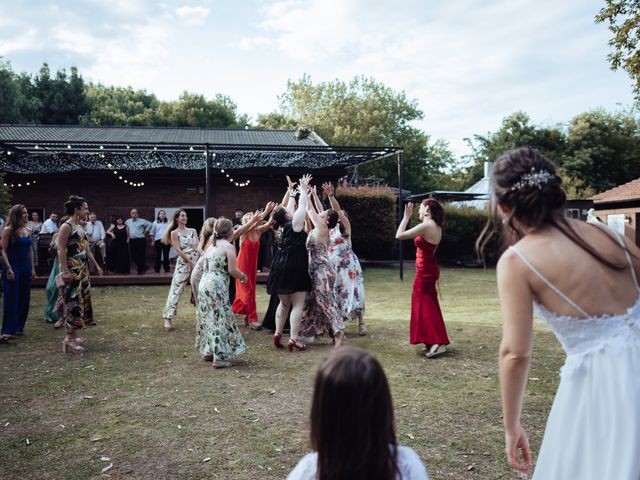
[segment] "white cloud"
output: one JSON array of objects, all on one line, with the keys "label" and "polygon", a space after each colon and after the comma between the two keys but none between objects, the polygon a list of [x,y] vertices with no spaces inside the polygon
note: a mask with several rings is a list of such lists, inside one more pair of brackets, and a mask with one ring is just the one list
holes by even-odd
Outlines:
[{"label": "white cloud", "polygon": [[210,9],[205,7],[199,6],[191,7],[186,5],[176,9],[175,12],[181,20],[190,25],[194,25],[203,24],[210,13]]},{"label": "white cloud", "polygon": [[4,56],[23,51],[35,50],[42,46],[42,39],[38,36],[38,32],[36,28],[28,28],[27,30],[22,32],[14,38],[8,39],[0,38],[0,56]]},{"label": "white cloud", "polygon": [[272,40],[265,36],[255,36],[251,37],[246,37],[241,39],[238,44],[239,48],[243,50],[248,51],[259,49],[267,46],[273,44]]}]

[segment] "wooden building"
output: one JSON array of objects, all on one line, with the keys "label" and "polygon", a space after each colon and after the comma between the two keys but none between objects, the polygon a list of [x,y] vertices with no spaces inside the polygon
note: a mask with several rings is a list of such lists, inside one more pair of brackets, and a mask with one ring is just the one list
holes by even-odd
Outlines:
[{"label": "wooden building", "polygon": [[624,235],[640,246],[640,230],[637,225],[640,220],[640,178],[634,180],[601,193],[593,197],[595,212],[598,218],[615,230]]}]

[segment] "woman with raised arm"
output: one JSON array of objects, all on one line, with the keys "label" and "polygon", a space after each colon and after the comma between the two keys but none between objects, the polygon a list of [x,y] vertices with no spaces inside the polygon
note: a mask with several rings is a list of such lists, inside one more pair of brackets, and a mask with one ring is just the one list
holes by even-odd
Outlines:
[{"label": "woman with raised arm", "polygon": [[506,227],[518,241],[503,254],[497,265],[498,288],[503,317],[503,333],[499,356],[499,362],[507,459],[511,465],[521,471],[530,471],[532,460],[528,439],[521,422],[523,403],[532,351],[534,314],[548,323],[565,350],[566,358],[533,475],[533,479],[548,480],[572,479],[589,480],[618,479],[640,479],[640,307],[640,251],[634,243],[599,223],[591,224],[564,217],[565,194],[553,163],[538,152],[529,148],[520,148],[505,153],[493,164],[492,183],[498,207]]},{"label": "woman with raised arm", "polygon": [[[334,186],[326,181],[322,186],[323,191],[328,195],[331,206],[335,213],[328,216],[328,226],[330,230],[330,236],[328,252],[330,260],[337,274],[335,285],[336,295],[342,310],[344,321],[358,319],[358,335],[366,335],[367,329],[364,321],[365,297],[364,277],[360,263],[352,248],[351,241],[351,223],[340,207],[339,203],[335,197]],[[344,233],[341,232],[338,220],[344,229]]]},{"label": "woman with raised arm", "polygon": [[307,209],[308,217],[313,223],[313,228],[307,238],[306,244],[309,258],[308,269],[312,284],[311,290],[307,296],[304,307],[301,329],[301,337],[313,337],[321,335],[326,332],[333,338],[335,347],[339,347],[342,343],[344,338],[344,324],[335,293],[335,287],[336,273],[331,264],[328,254],[329,230],[327,225],[328,217],[327,212],[317,213],[310,201]]},{"label": "woman with raised arm", "polygon": [[396,239],[401,241],[413,239],[416,247],[416,275],[414,281],[411,300],[410,343],[415,344],[424,343],[427,350],[426,357],[432,358],[446,352],[446,347],[449,343],[448,337],[438,299],[437,283],[440,275],[440,270],[435,258],[435,253],[442,238],[444,223],[444,210],[438,201],[434,199],[424,199],[420,205],[419,216],[421,223],[406,231],[406,229],[413,213],[413,203],[409,202],[405,205],[404,216],[396,232]]},{"label": "woman with raised arm", "polygon": [[298,350],[305,350],[306,346],[299,340],[299,334],[302,314],[306,296],[311,289],[311,280],[308,273],[308,256],[305,244],[307,235],[304,229],[305,218],[308,199],[308,185],[311,179],[311,175],[305,175],[299,180],[300,188],[300,197],[298,207],[294,211],[295,201],[292,190],[292,183],[289,182],[289,195],[287,206],[277,206],[272,213],[273,219],[282,229],[277,248],[271,266],[267,286],[268,294],[277,294],[280,301],[276,315],[276,330],[274,336],[274,345],[278,348],[282,347],[280,341],[289,310],[291,306],[290,323],[291,327],[288,345],[289,351]]},{"label": "woman with raised arm", "polygon": [[195,229],[186,227],[188,219],[186,212],[181,209],[177,209],[172,216],[171,222],[164,234],[162,240],[163,244],[172,246],[178,255],[178,257],[165,307],[163,313],[164,327],[167,332],[174,330],[172,321],[176,315],[178,303],[186,285],[191,276],[191,273],[199,256],[198,249],[198,235]]},{"label": "woman with raised arm", "polygon": [[230,305],[228,294],[229,276],[240,279],[243,284],[247,281],[247,276],[237,268],[236,263],[235,246],[231,243],[233,239],[233,225],[231,220],[221,217],[216,220],[214,229],[213,240],[196,264],[193,277],[196,282],[193,286],[196,296],[196,340],[195,344],[206,361],[213,361],[214,368],[224,368],[232,366],[231,360],[244,352],[246,347]]},{"label": "woman with raised arm", "polygon": [[103,273],[101,268],[97,263],[90,252],[88,239],[82,227],[89,211],[86,199],[72,195],[64,205],[66,213],[70,218],[60,227],[58,235],[58,256],[62,277],[65,283],[61,290],[62,308],[62,314],[65,321],[66,335],[63,341],[63,352],[83,353],[85,349],[77,337],[77,331],[90,324],[94,324],[92,307],[90,301],[90,283],[88,266],[89,260],[93,263],[99,275]]},{"label": "woman with raised arm", "polygon": [[[260,243],[260,237],[266,230],[270,229],[273,223],[272,218],[268,222],[260,224],[254,221],[255,226],[240,236],[240,250],[237,259],[238,268],[247,274],[247,280],[244,284],[240,280],[236,280],[236,293],[232,308],[235,314],[244,315],[246,324],[250,326],[251,330],[260,330],[261,328],[258,318],[256,303],[256,285],[258,254]],[[248,213],[243,216],[241,221],[243,226],[253,221],[254,213]],[[270,201],[264,211],[264,215],[269,215],[276,204]]]}]

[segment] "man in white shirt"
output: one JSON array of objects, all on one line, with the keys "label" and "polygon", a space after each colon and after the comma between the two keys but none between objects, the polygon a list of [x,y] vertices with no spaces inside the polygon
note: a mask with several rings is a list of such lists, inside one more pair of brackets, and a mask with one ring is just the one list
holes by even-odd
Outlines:
[{"label": "man in white shirt", "polygon": [[[97,216],[94,211],[89,214],[89,220],[84,228],[87,235],[91,251],[96,259],[98,259],[97,253],[100,252],[100,263],[104,263],[106,256],[106,248],[105,246],[106,232],[101,221],[97,220]],[[90,262],[90,269],[94,268]]]},{"label": "man in white shirt", "polygon": [[49,249],[53,234],[57,233],[59,229],[58,224],[58,215],[55,213],[51,213],[48,219],[43,222],[38,239],[38,262],[40,274],[48,275],[50,265],[49,264],[50,253]]},{"label": "man in white shirt", "polygon": [[146,264],[146,238],[152,226],[151,222],[147,220],[138,217],[138,210],[134,208],[130,211],[131,218],[127,219],[125,222],[128,232],[131,257],[136,265],[139,275],[143,274],[148,268]]},{"label": "man in white shirt", "polygon": [[52,213],[49,218],[43,224],[40,233],[48,234],[52,234],[57,233],[59,229],[58,224],[58,216],[56,213]]}]

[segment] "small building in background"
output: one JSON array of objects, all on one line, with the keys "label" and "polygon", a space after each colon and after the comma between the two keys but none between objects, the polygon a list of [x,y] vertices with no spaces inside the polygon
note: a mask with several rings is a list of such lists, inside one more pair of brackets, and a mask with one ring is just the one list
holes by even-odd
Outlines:
[{"label": "small building in background", "polygon": [[622,185],[618,186],[594,196],[593,199],[595,213],[597,217],[615,231],[624,235],[636,243],[636,245],[640,245],[640,229],[638,229],[638,223],[640,220],[640,177]]}]

